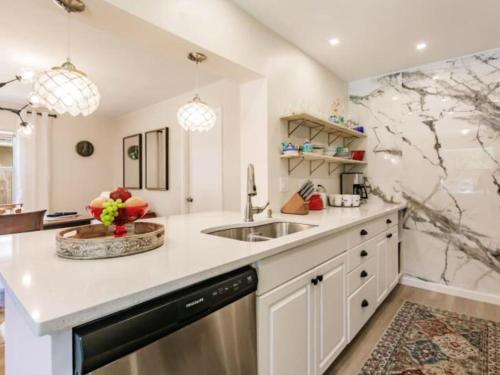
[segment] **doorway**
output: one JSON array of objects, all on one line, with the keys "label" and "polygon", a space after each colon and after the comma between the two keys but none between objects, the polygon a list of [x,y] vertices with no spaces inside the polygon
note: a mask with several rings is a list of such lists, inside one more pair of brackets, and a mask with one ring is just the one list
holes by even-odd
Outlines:
[{"label": "doorway", "polygon": [[187,136],[188,160],[186,173],[188,182],[187,185],[186,199],[187,213],[192,213],[223,210],[223,169],[222,114],[221,108],[215,109],[217,117],[216,126],[207,132],[189,132]]}]

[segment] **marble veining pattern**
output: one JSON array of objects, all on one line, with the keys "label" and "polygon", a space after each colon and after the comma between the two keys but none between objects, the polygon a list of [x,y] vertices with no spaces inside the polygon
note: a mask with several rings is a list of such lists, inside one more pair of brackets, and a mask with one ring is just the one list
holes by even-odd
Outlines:
[{"label": "marble veining pattern", "polygon": [[350,83],[349,115],[364,125],[369,136],[367,140],[367,176],[373,195],[386,202],[407,202],[409,208],[405,220],[405,243],[403,255],[403,268],[406,273],[421,279],[497,295],[500,293],[500,155],[500,49],[454,59],[380,77]]}]

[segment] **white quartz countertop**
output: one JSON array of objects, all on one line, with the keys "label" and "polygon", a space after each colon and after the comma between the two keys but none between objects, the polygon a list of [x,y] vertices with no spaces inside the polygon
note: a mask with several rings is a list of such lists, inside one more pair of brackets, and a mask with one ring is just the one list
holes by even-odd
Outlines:
[{"label": "white quartz countertop", "polygon": [[[127,257],[96,260],[69,260],[58,257],[55,252],[55,230],[0,236],[0,274],[7,291],[24,314],[28,324],[36,335],[50,334],[71,328],[151,299],[180,288],[252,263],[264,258],[363,222],[403,208],[398,205],[371,202],[359,208],[333,208],[311,213],[305,216],[277,215],[270,221],[284,219],[288,221],[315,224],[319,226],[304,231],[264,242],[245,242],[222,238],[202,233],[204,229],[242,223],[242,214],[235,212],[215,212],[175,216],[150,220],[166,225],[166,238],[164,246],[152,251]],[[256,221],[267,222],[260,219],[256,217]]]}]

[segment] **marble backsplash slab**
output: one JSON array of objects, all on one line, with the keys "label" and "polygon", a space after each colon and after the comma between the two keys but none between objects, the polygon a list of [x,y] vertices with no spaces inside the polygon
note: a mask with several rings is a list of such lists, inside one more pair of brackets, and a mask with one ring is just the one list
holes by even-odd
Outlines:
[{"label": "marble backsplash slab", "polygon": [[407,202],[409,208],[405,223],[405,243],[403,255],[403,269],[405,273],[425,280],[492,294],[500,296],[500,49],[445,61],[389,75],[350,83],[349,116],[365,126],[368,137],[366,146],[368,166],[366,172],[373,195],[387,202]]}]

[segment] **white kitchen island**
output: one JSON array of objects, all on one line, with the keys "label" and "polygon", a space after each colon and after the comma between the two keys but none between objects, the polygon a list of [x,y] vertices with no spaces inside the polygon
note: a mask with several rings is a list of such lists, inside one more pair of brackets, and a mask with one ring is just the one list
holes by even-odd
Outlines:
[{"label": "white kitchen island", "polygon": [[[292,249],[299,249],[322,239],[335,238],[336,233],[345,233],[347,229],[396,213],[404,206],[371,202],[359,208],[334,208],[312,213],[306,216],[278,215],[274,218],[258,221],[263,222],[283,220],[317,225],[317,227],[269,241],[257,242],[244,242],[222,238],[202,233],[202,230],[236,224],[243,225],[241,213],[231,212],[213,212],[200,214],[175,216],[150,220],[166,225],[166,240],[162,247],[152,251],[128,257],[99,260],[71,260],[59,258],[55,252],[55,231],[47,231],[0,236],[0,272],[6,291],[6,375],[36,374],[41,375],[68,375],[73,374],[72,328],[220,274],[251,264],[268,268],[270,263],[260,262],[266,258],[273,259],[274,268],[277,257],[269,258]],[[264,277],[260,288],[263,293],[280,284],[280,279],[269,279]]]}]

